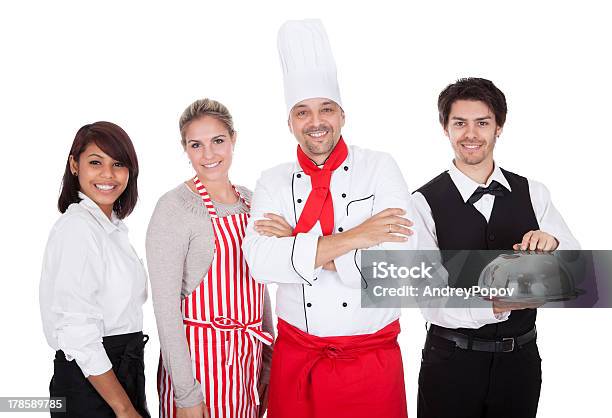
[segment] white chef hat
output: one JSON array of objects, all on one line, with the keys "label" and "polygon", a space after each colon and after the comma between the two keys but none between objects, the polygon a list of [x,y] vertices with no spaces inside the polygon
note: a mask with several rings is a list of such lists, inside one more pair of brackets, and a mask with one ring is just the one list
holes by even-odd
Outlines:
[{"label": "white chef hat", "polygon": [[278,47],[283,74],[286,106],[288,114],[295,105],[302,100],[319,97],[330,99],[342,107],[337,77],[336,67],[334,59],[325,29],[321,21],[317,19],[308,19],[304,20],[293,20],[285,22],[278,31]]}]

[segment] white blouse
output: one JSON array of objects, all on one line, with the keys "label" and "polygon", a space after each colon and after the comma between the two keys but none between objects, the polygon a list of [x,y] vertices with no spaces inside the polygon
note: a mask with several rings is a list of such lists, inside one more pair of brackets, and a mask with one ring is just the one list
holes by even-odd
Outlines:
[{"label": "white blouse", "polygon": [[102,344],[102,337],[142,331],[143,323],[142,307],[147,297],[147,276],[143,265],[129,242],[127,226],[112,213],[110,221],[97,204],[80,192],[81,203],[72,203],[52,228],[47,244],[43,261],[40,285],[40,305],[44,332],[49,345],[55,350],[63,350],[68,361],[75,360],[85,376],[101,374],[113,368]]}]

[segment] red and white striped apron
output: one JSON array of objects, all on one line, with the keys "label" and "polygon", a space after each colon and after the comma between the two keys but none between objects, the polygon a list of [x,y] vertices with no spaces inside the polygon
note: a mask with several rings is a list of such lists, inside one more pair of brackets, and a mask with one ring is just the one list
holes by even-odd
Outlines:
[{"label": "red and white striped apron", "polygon": [[[215,237],[215,251],[209,271],[198,287],[182,301],[181,307],[183,315],[187,340],[192,359],[194,377],[201,383],[205,402],[210,411],[210,417],[245,418],[257,418],[259,401],[257,386],[261,368],[262,343],[270,345],[273,341],[272,335],[262,330],[262,320],[265,286],[253,281],[241,249],[249,214],[236,214],[224,217],[218,216],[206,189],[196,176],[193,180],[210,214]],[[160,398],[160,416],[171,418],[176,416],[172,384],[160,357],[160,365],[158,373],[158,391]],[[248,202],[234,189],[238,197],[249,207]]]}]

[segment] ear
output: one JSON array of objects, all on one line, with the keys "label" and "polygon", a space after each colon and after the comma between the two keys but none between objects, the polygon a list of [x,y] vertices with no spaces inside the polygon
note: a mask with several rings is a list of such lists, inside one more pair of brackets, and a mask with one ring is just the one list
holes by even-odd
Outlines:
[{"label": "ear", "polygon": [[78,174],[78,163],[73,156],[74,155],[70,155],[69,158],[69,162],[70,170],[73,175],[76,173]]},{"label": "ear", "polygon": [[232,145],[232,150],[234,149],[236,142],[237,138],[237,134],[236,130],[232,136],[231,135],[230,141]]},{"label": "ear", "polygon": [[291,118],[289,117],[288,116],[287,123],[290,133],[294,134],[291,122]]},{"label": "ear", "polygon": [[449,139],[450,139],[450,135],[448,130],[448,126],[444,126],[443,129],[444,135]]},{"label": "ear", "polygon": [[503,127],[502,126],[498,126],[497,125],[495,135],[497,139],[500,136],[503,130]]},{"label": "ear", "polygon": [[339,126],[343,127],[345,123],[345,113],[342,109],[341,114],[341,125]]}]

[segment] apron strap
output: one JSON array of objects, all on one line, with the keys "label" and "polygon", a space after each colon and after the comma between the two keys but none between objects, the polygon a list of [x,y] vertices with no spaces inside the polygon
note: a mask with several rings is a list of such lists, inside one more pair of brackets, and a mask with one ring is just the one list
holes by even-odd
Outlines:
[{"label": "apron strap", "polygon": [[[205,186],[202,184],[197,175],[193,177],[193,181],[208,211],[211,218],[219,218],[211,198],[210,197]],[[246,198],[239,192],[232,183],[231,186],[235,193],[241,201],[245,204],[248,209],[250,209],[250,205]]]},{"label": "apron strap", "polygon": [[124,388],[133,404],[136,409],[143,418],[151,416],[148,410],[146,403],[144,366],[144,345],[149,341],[149,336],[141,333],[127,343],[119,360],[116,375],[119,381],[125,385]]},{"label": "apron strap", "polygon": [[121,357],[120,363],[117,372],[117,377],[121,379],[125,379],[128,374],[128,369],[130,361],[137,360],[135,361],[143,360],[142,354],[144,347],[149,340],[149,336],[145,334],[141,335],[129,341],[126,345],[123,353]]}]

